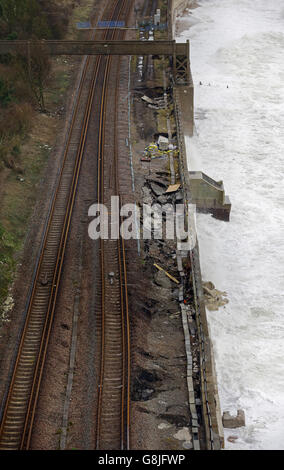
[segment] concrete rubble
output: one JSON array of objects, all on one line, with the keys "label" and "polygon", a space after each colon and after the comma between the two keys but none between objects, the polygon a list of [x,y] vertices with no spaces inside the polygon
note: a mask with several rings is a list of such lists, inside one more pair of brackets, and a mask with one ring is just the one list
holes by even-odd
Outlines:
[{"label": "concrete rubble", "polygon": [[155,283],[159,286],[164,288],[169,289],[172,287],[172,283],[170,279],[164,275],[161,271],[159,271],[154,275]]},{"label": "concrete rubble", "polygon": [[163,97],[151,99],[147,95],[143,95],[141,98],[141,100],[145,102],[148,106],[149,108],[157,110],[162,109],[164,109],[166,105]]},{"label": "concrete rubble", "polygon": [[228,428],[232,429],[245,426],[245,415],[244,410],[238,410],[237,412],[237,416],[233,416],[229,413],[231,412],[225,411],[223,414],[222,420],[224,428]]},{"label": "concrete rubble", "polygon": [[160,135],[158,139],[158,143],[159,149],[163,151],[167,151],[169,148],[169,139],[165,137]]},{"label": "concrete rubble", "polygon": [[153,192],[156,196],[162,196],[166,191],[166,189],[162,186],[154,182],[151,182],[150,185]]},{"label": "concrete rubble", "polygon": [[205,304],[208,310],[212,311],[216,311],[221,307],[226,305],[229,301],[226,297],[228,293],[217,290],[212,282],[208,281],[210,282],[204,282],[203,285]]}]

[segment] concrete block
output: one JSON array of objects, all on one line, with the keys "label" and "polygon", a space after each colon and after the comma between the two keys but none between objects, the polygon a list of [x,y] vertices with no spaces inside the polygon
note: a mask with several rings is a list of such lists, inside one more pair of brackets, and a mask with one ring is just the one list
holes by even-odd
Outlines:
[{"label": "concrete block", "polygon": [[237,416],[233,416],[227,411],[223,413],[222,421],[223,423],[224,428],[231,428],[231,429],[245,426],[245,414],[243,410],[238,410],[237,412]]},{"label": "concrete block", "polygon": [[158,141],[158,145],[160,150],[167,151],[169,147],[169,139],[163,136],[159,136]]},{"label": "concrete block", "polygon": [[194,450],[200,450],[200,446],[199,439],[193,439],[193,444]]},{"label": "concrete block", "polygon": [[183,272],[183,269],[182,260],[181,256],[177,255],[177,260],[178,270],[179,272]]},{"label": "concrete block", "polygon": [[188,377],[187,379],[188,391],[190,392],[194,392],[193,382],[191,378]]}]

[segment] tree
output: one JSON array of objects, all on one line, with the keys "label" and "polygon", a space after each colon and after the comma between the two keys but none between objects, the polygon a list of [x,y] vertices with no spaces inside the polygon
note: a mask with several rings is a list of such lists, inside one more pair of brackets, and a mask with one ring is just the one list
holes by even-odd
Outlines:
[{"label": "tree", "polygon": [[19,19],[25,15],[28,0],[0,0],[0,11],[2,19],[8,26],[9,33],[13,32],[17,26]]},{"label": "tree", "polygon": [[44,96],[44,92],[48,79],[51,68],[51,63],[47,52],[44,46],[44,42],[39,41],[36,45],[31,46],[29,52],[26,51],[16,56],[15,63],[18,68],[20,74],[24,80],[28,82],[32,92],[42,112],[46,112]]},{"label": "tree", "polygon": [[48,23],[47,15],[41,11],[41,6],[37,0],[0,0],[0,16],[7,27],[9,36],[14,33],[19,33],[19,36],[23,39],[29,39],[34,36],[47,39],[51,36],[51,32]]},{"label": "tree", "polygon": [[8,82],[10,81],[3,79],[5,78],[0,77],[0,106],[1,106],[5,108],[13,99],[13,95],[14,89],[11,83]]}]

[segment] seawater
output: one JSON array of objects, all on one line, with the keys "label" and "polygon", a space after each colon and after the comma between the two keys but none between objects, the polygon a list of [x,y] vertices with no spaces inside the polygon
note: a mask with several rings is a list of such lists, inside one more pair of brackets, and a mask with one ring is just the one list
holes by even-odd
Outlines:
[{"label": "seawater", "polygon": [[[199,0],[197,8],[187,11],[178,20],[177,41],[191,40],[191,64],[195,87],[195,134],[193,138],[186,138],[189,165],[192,170],[201,170],[217,180],[222,179],[232,203],[231,219],[229,223],[216,220],[209,215],[198,215],[197,219],[203,279],[212,281],[218,289],[228,292],[229,303],[217,311],[207,313],[214,347],[222,411],[234,412],[241,407],[246,413],[246,426],[235,430],[225,430],[226,449],[284,449],[284,186],[283,182],[284,170],[284,0]],[[238,439],[234,444],[227,441],[228,435],[237,435]]]}]

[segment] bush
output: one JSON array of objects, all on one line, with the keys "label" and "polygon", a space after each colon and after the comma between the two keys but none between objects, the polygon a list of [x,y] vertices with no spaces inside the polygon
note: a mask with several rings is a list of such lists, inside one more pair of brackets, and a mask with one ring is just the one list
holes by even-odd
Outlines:
[{"label": "bush", "polygon": [[3,226],[0,225],[0,312],[3,302],[6,298],[8,293],[8,288],[12,278],[14,272],[15,266],[15,262],[13,257],[14,247],[14,241],[12,237],[4,230]]},{"label": "bush", "polygon": [[47,85],[48,79],[51,69],[51,62],[49,57],[45,50],[44,46],[40,43],[39,43],[31,48],[30,62],[29,64],[27,56],[18,54],[15,60],[15,65],[18,71],[19,75],[25,83],[29,84],[30,89],[42,112],[45,112],[44,91]]},{"label": "bush", "polygon": [[53,39],[61,39],[66,33],[69,21],[69,17],[71,12],[71,6],[68,7],[60,5],[59,3],[53,0],[39,0],[38,2],[40,5],[40,11],[44,14],[47,21],[50,32]]},{"label": "bush", "polygon": [[26,132],[30,129],[33,114],[33,110],[31,105],[27,103],[18,104],[14,103],[8,107],[5,111],[1,113],[0,120],[0,138],[11,137],[16,134],[20,134]]},{"label": "bush", "polygon": [[53,0],[0,0],[0,29],[0,36],[7,39],[16,33],[19,39],[26,39],[34,37],[41,39],[59,39],[65,34],[68,24],[69,9],[59,4]]},{"label": "bush", "polygon": [[0,77],[0,106],[4,108],[6,108],[8,104],[12,102],[14,98],[14,88],[12,84],[7,80],[4,80],[6,79]]}]

